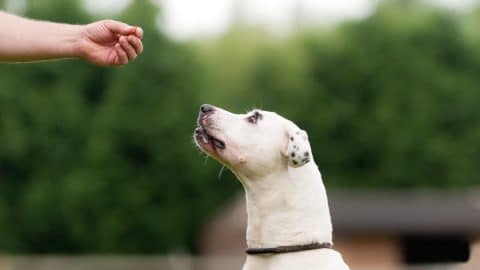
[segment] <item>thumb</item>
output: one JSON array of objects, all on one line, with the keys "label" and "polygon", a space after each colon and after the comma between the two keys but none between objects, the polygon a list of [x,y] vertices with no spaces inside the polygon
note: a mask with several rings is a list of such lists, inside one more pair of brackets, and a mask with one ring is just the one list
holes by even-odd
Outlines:
[{"label": "thumb", "polygon": [[136,27],[128,25],[128,24],[122,22],[111,20],[106,20],[104,23],[105,26],[112,32],[116,34],[127,35],[135,32],[136,31]]}]

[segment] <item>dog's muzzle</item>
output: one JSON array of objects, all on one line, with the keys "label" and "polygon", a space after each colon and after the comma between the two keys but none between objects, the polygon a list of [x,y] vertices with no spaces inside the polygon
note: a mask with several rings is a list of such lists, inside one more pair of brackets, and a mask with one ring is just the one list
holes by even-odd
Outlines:
[{"label": "dog's muzzle", "polygon": [[222,149],[226,149],[225,143],[221,140],[212,135],[209,131],[210,122],[211,122],[210,116],[215,112],[215,107],[205,104],[200,107],[200,111],[198,116],[197,123],[198,127],[195,129],[194,136],[196,141],[203,149],[207,151],[211,149],[211,150]]}]

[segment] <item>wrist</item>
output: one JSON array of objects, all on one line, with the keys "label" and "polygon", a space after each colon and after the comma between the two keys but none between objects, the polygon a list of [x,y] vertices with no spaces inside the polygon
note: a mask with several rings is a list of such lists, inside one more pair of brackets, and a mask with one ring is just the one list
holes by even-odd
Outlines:
[{"label": "wrist", "polygon": [[71,27],[69,39],[68,43],[69,45],[68,54],[69,52],[69,57],[78,58],[83,58],[85,49],[84,50],[85,44],[84,39],[85,25],[72,25],[69,27]]}]

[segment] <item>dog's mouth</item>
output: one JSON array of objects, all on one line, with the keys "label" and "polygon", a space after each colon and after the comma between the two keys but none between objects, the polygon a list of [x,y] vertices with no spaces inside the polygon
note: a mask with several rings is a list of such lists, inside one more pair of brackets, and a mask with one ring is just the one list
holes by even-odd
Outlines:
[{"label": "dog's mouth", "polygon": [[200,147],[207,152],[212,153],[216,153],[218,149],[219,150],[222,150],[226,148],[225,142],[221,140],[209,133],[204,127],[200,126],[195,129],[195,131],[194,136],[195,140]]}]

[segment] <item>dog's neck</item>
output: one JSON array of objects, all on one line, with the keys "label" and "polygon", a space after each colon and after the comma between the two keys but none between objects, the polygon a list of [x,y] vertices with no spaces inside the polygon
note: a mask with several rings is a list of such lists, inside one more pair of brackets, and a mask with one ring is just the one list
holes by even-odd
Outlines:
[{"label": "dog's neck", "polygon": [[260,178],[250,179],[240,177],[246,193],[246,201],[248,218],[247,237],[247,246],[252,247],[272,247],[294,245],[309,244],[315,242],[332,242],[332,227],[326,192],[320,173],[316,164],[312,161],[299,168],[289,168]]}]

